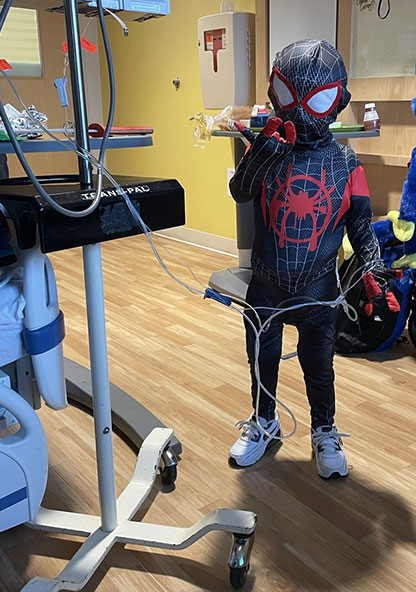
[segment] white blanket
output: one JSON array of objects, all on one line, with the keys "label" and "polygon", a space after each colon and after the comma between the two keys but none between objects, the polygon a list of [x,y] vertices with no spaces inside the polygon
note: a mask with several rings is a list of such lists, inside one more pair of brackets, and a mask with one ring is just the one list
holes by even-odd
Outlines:
[{"label": "white blanket", "polygon": [[[24,311],[25,303],[23,292],[22,279],[11,279],[4,285],[0,287],[0,367],[20,358],[25,354],[22,337]],[[0,274],[0,283],[3,278]]]}]

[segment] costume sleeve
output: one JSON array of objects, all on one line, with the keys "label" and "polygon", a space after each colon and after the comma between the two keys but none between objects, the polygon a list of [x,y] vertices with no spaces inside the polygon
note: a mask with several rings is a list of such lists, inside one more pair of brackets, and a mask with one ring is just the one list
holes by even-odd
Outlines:
[{"label": "costume sleeve", "polygon": [[[271,169],[276,166],[276,162],[282,158],[283,150],[279,156],[277,151],[273,153],[273,158],[265,148],[259,150],[258,145],[254,145],[247,149],[247,150],[237,167],[235,173],[231,179],[229,185],[230,191],[235,201],[241,203],[246,202],[260,195],[264,184]],[[274,144],[280,148],[279,144],[283,145],[287,153],[291,149],[291,145],[281,143],[275,140]]]},{"label": "costume sleeve", "polygon": [[236,174],[230,179],[229,187],[230,191],[233,198],[237,203],[242,203],[247,202],[257,196],[262,190],[258,191],[256,195],[244,192],[240,187],[236,179]]},{"label": "costume sleeve", "polygon": [[264,171],[264,164],[257,156],[251,145],[246,151],[239,163],[233,176],[230,181],[229,186],[231,194],[236,202],[242,203],[250,200],[257,196],[261,191],[262,185],[268,172],[268,168]]},{"label": "costume sleeve", "polygon": [[370,262],[374,262],[376,267],[384,267],[381,257],[379,243],[375,234],[372,223],[373,214],[370,204],[369,191],[363,167],[360,164],[351,174],[348,181],[346,189],[350,197],[350,205],[347,212],[346,222],[346,226],[348,237],[355,252],[359,259],[361,265]]},{"label": "costume sleeve", "polygon": [[270,172],[276,167],[278,163],[290,153],[296,140],[296,131],[292,121],[287,121],[283,125],[286,138],[282,137],[277,130],[282,126],[282,120],[278,118],[270,118],[263,129],[256,137],[251,131],[247,129],[241,133],[252,143],[238,165],[235,173],[230,182],[230,191],[236,201],[241,202],[249,201],[259,194]]}]

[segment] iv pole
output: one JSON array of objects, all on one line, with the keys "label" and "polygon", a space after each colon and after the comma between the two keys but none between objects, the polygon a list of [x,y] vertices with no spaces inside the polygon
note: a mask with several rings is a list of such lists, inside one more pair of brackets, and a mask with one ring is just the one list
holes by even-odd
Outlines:
[{"label": "iv pole", "polygon": [[[25,585],[21,592],[57,592],[61,590],[81,590],[92,576],[115,543],[132,544],[178,550],[188,547],[210,531],[217,530],[233,533],[233,541],[229,561],[231,585],[241,587],[246,579],[257,516],[252,512],[236,510],[215,510],[189,528],[169,527],[156,524],[147,524],[131,520],[152,489],[163,454],[173,437],[173,430],[165,428],[154,428],[142,444],[131,481],[121,495],[116,500],[114,466],[113,441],[107,349],[103,282],[100,244],[83,246],[83,255],[93,398],[93,405],[100,507],[100,517],[41,508],[33,521],[27,525],[39,530],[83,536],[87,539],[61,573],[54,579],[35,577]],[[65,18],[68,41],[68,52],[70,67],[76,141],[79,149],[89,150],[88,127],[78,19],[77,0],[64,0]],[[81,188],[92,188],[92,172],[89,164],[79,156],[78,161]],[[5,4],[11,4],[10,0],[6,0]]]},{"label": "iv pole", "polygon": [[[117,512],[115,487],[111,409],[107,349],[103,283],[101,256],[101,245],[97,244],[83,246],[84,275],[87,311],[93,403],[94,425],[97,456],[98,482],[102,527],[106,531],[112,531],[117,525]],[[75,134],[78,149],[89,151],[89,143],[85,88],[84,83],[77,4],[77,0],[67,0],[64,4],[73,101]],[[79,155],[78,158],[81,189],[89,189],[93,187],[91,165]]]}]

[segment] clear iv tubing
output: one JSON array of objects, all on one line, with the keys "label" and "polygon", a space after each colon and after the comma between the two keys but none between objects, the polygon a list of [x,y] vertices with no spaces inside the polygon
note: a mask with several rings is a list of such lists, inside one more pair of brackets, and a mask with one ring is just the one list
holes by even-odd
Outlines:
[{"label": "clear iv tubing", "polygon": [[[337,266],[335,269],[337,277],[337,283],[342,293],[333,301],[317,301],[305,302],[291,306],[282,308],[260,307],[255,307],[256,315],[260,325],[258,330],[250,318],[243,312],[235,308],[247,321],[250,325],[255,335],[255,357],[254,372],[257,383],[257,387],[255,409],[255,418],[256,424],[260,431],[271,439],[278,440],[285,440],[293,437],[297,430],[297,421],[295,416],[289,407],[266,389],[260,379],[259,357],[260,349],[260,339],[261,333],[267,331],[268,327],[274,318],[285,312],[298,309],[305,306],[329,306],[334,307],[342,305],[347,316],[353,321],[357,320],[358,316],[354,308],[345,301],[345,294],[357,285],[361,278],[360,276],[351,286],[351,282],[355,274],[363,269],[369,271],[375,262],[370,262],[355,271],[346,290],[342,292]],[[262,391],[270,398],[282,407],[292,419],[294,425],[293,429],[289,434],[280,436],[273,436],[258,422],[260,395]],[[261,324],[257,311],[261,310],[276,311]],[[294,299],[293,298],[282,302],[284,304]]]},{"label": "clear iv tubing", "polygon": [[[74,152],[79,156],[90,162],[94,166],[101,171],[103,175],[107,178],[118,191],[125,201],[136,223],[140,226],[152,245],[153,241],[149,234],[151,231],[140,217],[137,211],[128,196],[109,172],[99,161],[94,155],[87,151],[80,151],[75,143],[70,139],[64,141],[53,133],[45,126],[34,118],[23,101],[15,85],[5,71],[1,71],[17,99],[29,118],[38,126],[50,137],[62,145],[66,150]],[[162,260],[155,247],[152,246],[158,261],[164,269],[166,271],[163,265]],[[267,307],[259,307],[258,310],[277,310]],[[244,306],[251,308],[244,300],[238,302]],[[180,262],[192,273],[193,273],[189,266]],[[195,290],[184,284],[189,291]],[[203,286],[203,285],[194,275],[194,279]],[[199,290],[197,293],[203,295],[203,291]],[[368,264],[355,272],[365,268]],[[346,292],[351,288],[348,285]],[[339,277],[338,279],[338,286],[340,287]],[[334,302],[338,304],[338,299]],[[329,305],[331,303],[324,303]],[[258,320],[260,324],[260,318]]]},{"label": "clear iv tubing", "polygon": [[[0,99],[0,112],[11,140],[19,157],[23,156],[21,163],[25,162],[28,170],[24,167],[31,181],[52,207],[65,215],[75,217],[82,217],[93,211],[97,206],[101,198],[102,178],[104,174],[122,196],[133,218],[145,235],[159,264],[162,268],[172,279],[192,293],[206,296],[204,291],[189,285],[178,278],[168,268],[158,251],[150,235],[149,229],[142,219],[129,197],[103,165],[103,157],[105,149],[105,143],[104,138],[100,152],[100,156],[98,160],[86,150],[80,151],[74,142],[70,140],[68,144],[53,134],[44,126],[38,122],[36,122],[48,135],[65,146],[69,150],[73,151],[83,158],[87,160],[97,168],[98,174],[97,195],[90,207],[81,212],[74,212],[60,206],[44,191],[31,170],[21,150],[12,128],[8,129],[8,120],[5,114],[3,105]],[[274,318],[284,312],[297,309],[306,306],[336,306],[344,302],[347,290],[334,301],[330,302],[318,301],[297,304],[290,307],[271,309],[276,312],[262,324],[256,309],[241,299],[238,303],[242,306],[251,309],[254,313],[259,324],[259,331],[245,313],[231,303],[229,307],[247,319],[256,336],[255,361],[255,373],[257,381],[256,416],[257,416],[260,394],[261,390],[287,411],[294,423],[294,428],[289,435],[278,437],[274,436],[273,439],[287,439],[293,436],[297,428],[297,422],[293,413],[287,406],[268,391],[261,382],[258,362],[260,345],[260,336]],[[13,84],[5,72],[2,72],[24,109],[28,113],[27,109]],[[110,112],[107,123],[107,139],[110,129],[113,112]],[[110,73],[110,89],[113,89],[113,78]],[[105,25],[100,18],[102,33],[105,29]],[[261,431],[268,434],[260,425],[256,419],[257,424]],[[111,54],[107,51],[107,61],[111,60]],[[0,14],[0,22],[3,12],[4,8]],[[98,2],[99,9],[102,2]],[[106,49],[109,45],[105,43]],[[351,306],[346,306],[353,310]],[[114,102],[110,100],[110,104]]]},{"label": "clear iv tubing", "polygon": [[[297,432],[297,420],[290,408],[282,401],[268,391],[261,382],[259,366],[260,337],[272,320],[284,312],[298,309],[307,306],[336,306],[346,300],[344,295],[358,283],[359,279],[334,301],[319,301],[305,302],[283,308],[253,307],[243,300],[237,302],[242,306],[251,309],[254,313],[259,324],[259,330],[245,313],[236,306],[230,305],[231,309],[240,314],[247,320],[255,335],[255,376],[257,381],[256,414],[257,419],[261,390],[281,407],[285,410],[292,419],[294,427],[289,434],[278,437],[272,436],[256,421],[259,428],[267,435],[276,440],[287,440]],[[160,266],[173,280],[193,294],[205,296],[205,291],[191,286],[179,278],[168,268],[154,243],[149,229],[132,203],[130,198],[111,175],[92,154],[79,151],[74,143],[70,141],[69,145],[53,134],[45,127],[41,125],[45,132],[51,137],[62,143],[67,149],[75,152],[82,157],[88,160],[102,172],[122,196],[133,218],[145,235]],[[258,314],[258,310],[267,310],[275,312],[262,324]],[[371,264],[366,264],[365,269],[369,268]],[[22,106],[26,109],[19,96]],[[349,304],[349,310],[354,310]],[[13,85],[6,75],[9,83]]]},{"label": "clear iv tubing", "polygon": [[[292,419],[294,427],[289,434],[277,437],[270,435],[255,419],[260,430],[271,438],[278,440],[289,439],[297,432],[297,421],[295,416],[288,406],[267,390],[261,382],[259,366],[260,337],[272,320],[284,312],[298,309],[307,306],[336,306],[345,302],[345,294],[357,284],[362,278],[358,278],[352,285],[348,285],[345,291],[335,301],[315,301],[299,303],[289,307],[278,308],[264,307],[253,307],[243,300],[237,301],[240,305],[253,311],[259,324],[258,330],[252,321],[245,313],[236,306],[230,304],[230,308],[244,317],[251,327],[255,335],[255,365],[254,369],[257,382],[256,411],[256,419],[258,415],[260,393],[263,392],[285,410]],[[124,199],[133,218],[145,235],[160,266],[173,280],[193,294],[205,296],[205,291],[191,286],[173,274],[169,269],[158,251],[150,234],[150,230],[141,217],[128,196],[109,172],[91,153],[78,150],[76,144],[70,140],[65,142],[50,131],[42,124],[37,123],[46,134],[63,145],[66,149],[74,152],[94,165],[112,184]],[[20,103],[31,119],[32,117],[22,100],[15,86],[6,73],[2,72]],[[258,313],[259,310],[275,312],[262,324]],[[355,271],[354,275],[363,269],[367,271],[375,264],[370,262]],[[356,317],[356,311],[348,304],[349,311],[353,310]],[[289,299],[281,304],[287,303],[294,299]],[[339,277],[337,283],[340,287]],[[196,278],[191,270],[192,275]]]},{"label": "clear iv tubing", "polygon": [[76,211],[70,210],[59,205],[44,189],[34,174],[29,165],[20,146],[10,122],[4,109],[3,103],[0,98],[0,114],[9,137],[12,144],[23,168],[32,183],[39,193],[56,211],[69,217],[78,218],[84,217],[94,211],[99,204],[101,192],[97,191],[97,195],[92,204],[87,209],[80,211]]},{"label": "clear iv tubing", "polygon": [[[60,138],[48,130],[48,128],[41,123],[36,121],[30,113],[20,96],[15,86],[6,73],[2,71],[3,74],[19,102],[31,120],[35,123],[50,137],[64,146],[66,150],[74,152],[95,166],[113,185],[124,199],[129,210],[134,220],[146,235],[152,249],[159,263],[165,272],[187,289],[193,293],[203,295],[204,291],[192,287],[183,282],[178,278],[168,269],[156,248],[153,240],[150,236],[150,231],[138,213],[128,196],[109,172],[92,154],[87,151],[80,151],[77,146],[72,140],[64,141]],[[97,195],[93,202],[95,202],[100,194],[98,192],[98,184],[97,187]],[[100,185],[102,188],[102,180]]]}]

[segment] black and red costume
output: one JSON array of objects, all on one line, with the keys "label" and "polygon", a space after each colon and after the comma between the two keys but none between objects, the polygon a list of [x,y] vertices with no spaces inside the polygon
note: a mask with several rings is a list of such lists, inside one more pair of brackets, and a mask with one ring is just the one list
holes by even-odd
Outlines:
[{"label": "black and red costume", "polygon": [[[352,149],[335,141],[328,127],[349,102],[350,94],[346,88],[347,76],[342,58],[330,44],[324,41],[304,40],[290,45],[276,55],[270,80],[269,95],[277,119],[271,118],[262,133],[257,136],[241,161],[230,183],[231,194],[237,202],[253,200],[255,227],[252,261],[253,276],[248,289],[247,302],[258,309],[263,320],[273,313],[261,307],[277,308],[316,301],[334,301],[338,294],[335,271],[337,255],[346,227],[350,241],[362,264],[380,260],[379,246],[371,223],[372,215],[364,170]],[[312,427],[332,425],[335,411],[334,374],[333,370],[335,309],[328,306],[313,305],[286,312],[275,318],[268,329],[262,333],[259,360],[261,382],[273,395],[276,391],[278,370],[281,353],[283,324],[296,325],[299,334],[298,356],[304,375],[307,393],[311,409]],[[254,332],[246,321],[246,345],[252,376],[253,405],[257,394],[257,383],[254,371]],[[275,402],[262,392],[258,414],[268,420],[274,419]],[[285,140],[277,133],[279,128],[285,129]],[[255,322],[254,314],[247,308],[247,315]]]}]

